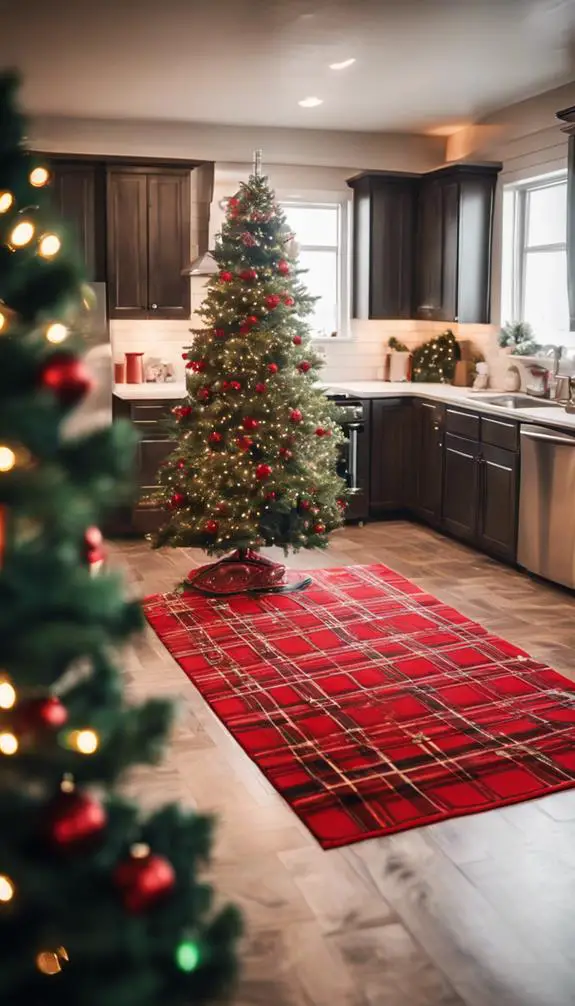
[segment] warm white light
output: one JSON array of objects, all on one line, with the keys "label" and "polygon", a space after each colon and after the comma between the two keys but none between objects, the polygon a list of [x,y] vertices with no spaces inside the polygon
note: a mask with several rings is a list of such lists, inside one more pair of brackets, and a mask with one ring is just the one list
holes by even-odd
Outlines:
[{"label": "warm white light", "polygon": [[18,741],[15,735],[9,732],[0,733],[0,753],[8,756],[13,755],[18,751]]},{"label": "warm white light", "polygon": [[52,323],[48,328],[46,332],[46,337],[47,341],[53,344],[58,344],[64,341],[68,335],[68,329],[63,323]]},{"label": "warm white light", "polygon": [[14,705],[16,700],[16,692],[12,684],[7,680],[0,680],[0,709],[7,710],[11,709]]},{"label": "warm white light", "polygon": [[350,58],[340,62],[336,62],[329,65],[331,70],[342,70],[347,68],[356,62],[356,58]]},{"label": "warm white light", "polygon": [[16,456],[13,450],[6,446],[0,446],[0,472],[8,472],[15,466],[16,460]]},{"label": "warm white light", "polygon": [[61,242],[59,237],[54,234],[45,234],[39,242],[38,251],[40,255],[46,258],[50,258],[57,254],[61,247]]},{"label": "warm white light", "polygon": [[14,202],[14,198],[12,194],[8,191],[2,191],[0,194],[0,213],[4,213],[8,211]]},{"label": "warm white light", "polygon": [[307,108],[311,108],[319,106],[323,103],[323,99],[317,97],[311,96],[303,99],[297,103],[302,107]]},{"label": "warm white light", "polygon": [[0,875],[0,902],[6,903],[12,900],[15,890],[13,883],[6,875]]},{"label": "warm white light", "polygon": [[71,735],[71,742],[78,752],[84,754],[93,754],[97,749],[99,745],[98,735],[91,729],[76,731]]},{"label": "warm white light", "polygon": [[0,310],[0,333],[3,331],[7,324],[7,318],[5,314]]},{"label": "warm white light", "polygon": [[10,244],[16,247],[22,247],[30,242],[34,234],[34,225],[29,221],[22,221],[16,225],[10,236]]},{"label": "warm white light", "polygon": [[31,185],[35,187],[42,187],[49,181],[50,175],[49,171],[44,167],[37,167],[31,171],[29,178]]}]

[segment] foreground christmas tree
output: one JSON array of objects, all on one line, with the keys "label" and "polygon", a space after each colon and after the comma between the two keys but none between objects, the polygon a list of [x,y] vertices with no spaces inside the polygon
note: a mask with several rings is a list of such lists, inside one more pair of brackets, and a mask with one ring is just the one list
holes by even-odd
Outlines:
[{"label": "foreground christmas tree", "polygon": [[[170,515],[153,543],[200,547],[213,556],[235,551],[230,560],[260,568],[244,581],[244,587],[280,585],[284,568],[262,560],[256,553],[263,546],[280,545],[285,551],[327,546],[329,532],[342,523],[346,488],[336,469],[341,434],[328,401],[316,382],[323,360],[313,351],[307,318],[315,304],[300,281],[296,260],[287,251],[293,238],[267,181],[257,169],[228,203],[227,216],[214,254],[219,268],[200,312],[205,328],[195,332],[194,344],[186,356],[188,399],[175,408],[172,435],[179,445],[162,469],[157,497]],[[209,587],[217,590],[240,585],[241,578],[227,560],[217,587],[215,566],[209,576]]]},{"label": "foreground christmas tree", "polygon": [[65,436],[66,419],[91,386],[72,327],[82,298],[89,299],[60,226],[52,222],[49,209],[50,170],[24,151],[22,122],[15,106],[16,80],[4,75],[0,87],[0,1002],[16,1006],[185,1006],[211,1001],[231,977],[238,924],[234,911],[212,912],[212,889],[198,881],[197,872],[210,847],[208,820],[170,806],[147,817],[115,792],[122,773],[134,764],[154,761],[160,753],[171,720],[170,706],[154,700],[137,707],[126,705],[113,649],[142,625],[139,605],[125,602],[121,583],[111,575],[92,576],[87,559],[97,553],[100,537],[95,524],[132,467],[133,444],[130,429],[100,430],[79,441]]}]

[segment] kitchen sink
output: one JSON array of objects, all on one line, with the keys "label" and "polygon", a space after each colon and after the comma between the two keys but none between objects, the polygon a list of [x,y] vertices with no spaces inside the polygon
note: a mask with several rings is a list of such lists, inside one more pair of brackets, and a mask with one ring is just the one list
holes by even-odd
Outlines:
[{"label": "kitchen sink", "polygon": [[[557,403],[553,401],[520,394],[503,394],[505,395],[483,396],[474,400],[478,404],[489,404],[511,409],[523,409],[553,407],[557,407]],[[469,398],[468,401],[473,400]]]}]

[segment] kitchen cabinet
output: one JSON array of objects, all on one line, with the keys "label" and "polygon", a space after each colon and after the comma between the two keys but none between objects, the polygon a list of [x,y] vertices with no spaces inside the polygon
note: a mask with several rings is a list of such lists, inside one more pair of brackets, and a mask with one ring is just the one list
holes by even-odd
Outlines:
[{"label": "kitchen cabinet", "polygon": [[479,469],[480,447],[479,442],[447,433],[445,433],[444,475],[442,511],[442,525],[450,533],[462,540],[473,541],[477,533],[479,497]]},{"label": "kitchen cabinet", "polygon": [[162,424],[176,403],[172,400],[136,401],[126,401],[115,396],[113,402],[113,411],[114,419],[126,419],[132,422],[140,437],[136,452],[134,478],[136,489],[136,499],[132,510],[119,515],[116,521],[116,533],[138,533],[145,534],[155,531],[167,517],[164,510],[145,501],[145,497],[156,487],[156,477],[160,466],[176,446],[175,442],[169,439],[164,430]]},{"label": "kitchen cabinet", "polygon": [[466,323],[490,323],[490,286],[494,196],[500,164],[481,165],[459,164],[423,176],[418,190],[415,280],[415,318]]},{"label": "kitchen cabinet", "polygon": [[406,319],[412,317],[415,223],[418,176],[398,173],[376,172],[362,174],[347,181],[354,192],[353,241],[353,317],[358,318],[385,319]]},{"label": "kitchen cabinet", "polygon": [[482,549],[500,558],[510,561],[515,561],[517,536],[519,455],[514,452],[489,445],[483,444],[481,450],[480,474],[481,482],[477,542]]},{"label": "kitchen cabinet", "polygon": [[439,403],[434,403],[416,399],[413,405],[411,462],[415,473],[412,508],[413,512],[422,519],[433,525],[438,525],[441,520],[444,452],[443,441],[444,407]]},{"label": "kitchen cabinet", "polygon": [[110,167],[107,174],[107,230],[109,313],[112,318],[138,318],[187,319],[190,314],[190,280],[180,275],[190,257],[190,171],[185,169],[130,167]]},{"label": "kitchen cabinet", "polygon": [[402,398],[390,399],[374,399],[371,403],[371,469],[370,514],[375,515],[382,512],[397,511],[405,506],[408,493],[408,474],[411,467],[410,442],[412,409],[410,401]]},{"label": "kitchen cabinet", "polygon": [[104,282],[106,278],[105,271],[105,174],[103,165],[96,162],[51,159],[53,203],[56,212],[66,225],[74,242],[87,279],[92,282]]}]

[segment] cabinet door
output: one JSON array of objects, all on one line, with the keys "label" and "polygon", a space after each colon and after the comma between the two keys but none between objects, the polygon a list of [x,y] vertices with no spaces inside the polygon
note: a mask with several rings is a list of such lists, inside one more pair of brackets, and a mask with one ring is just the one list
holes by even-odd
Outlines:
[{"label": "cabinet door", "polygon": [[416,401],[412,436],[412,462],[415,466],[415,500],[413,508],[415,513],[424,520],[433,524],[439,523],[441,516],[441,510],[443,475],[443,407],[437,404],[423,401]]},{"label": "cabinet door", "polygon": [[190,279],[181,275],[182,270],[190,261],[190,171],[173,171],[148,175],[148,297],[151,317],[172,318],[190,318]]},{"label": "cabinet door", "polygon": [[69,229],[81,259],[87,280],[94,282],[105,281],[105,189],[103,167],[97,164],[55,161],[52,166],[54,175],[53,188],[55,208]]},{"label": "cabinet door", "polygon": [[415,210],[414,188],[411,182],[400,184],[396,182],[374,187],[372,202],[371,237],[370,318],[380,318],[406,319],[412,317],[412,305]]},{"label": "cabinet door", "polygon": [[479,495],[479,442],[446,433],[445,444],[442,522],[445,529],[458,538],[465,540],[475,540],[477,532]]},{"label": "cabinet door", "polygon": [[108,172],[107,201],[108,241],[108,292],[110,316],[114,318],[148,318],[148,235],[147,212],[147,174],[126,169],[113,169]]},{"label": "cabinet door", "polygon": [[479,512],[479,543],[482,548],[498,557],[515,562],[518,513],[518,455],[514,452],[488,445],[483,445],[482,450],[480,507]]},{"label": "cabinet door", "polygon": [[421,182],[418,201],[417,239],[416,292],[416,318],[437,320],[441,319],[442,307],[442,287],[443,265],[442,259],[443,233],[443,220],[442,187],[439,181],[435,179]]},{"label": "cabinet door", "polygon": [[405,504],[407,476],[407,468],[412,463],[407,451],[410,414],[410,403],[400,399],[373,399],[372,404],[371,449],[371,479],[370,512],[400,510]]}]

